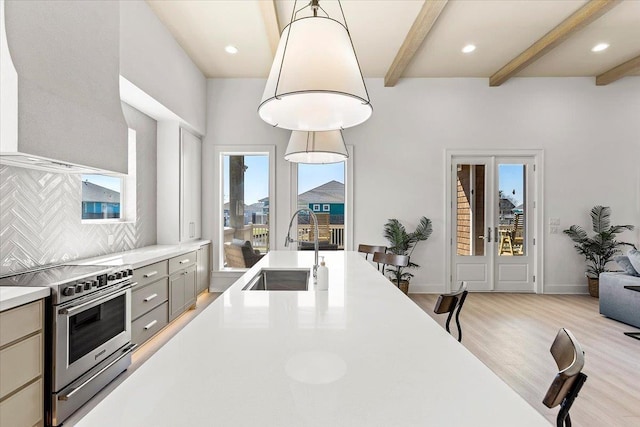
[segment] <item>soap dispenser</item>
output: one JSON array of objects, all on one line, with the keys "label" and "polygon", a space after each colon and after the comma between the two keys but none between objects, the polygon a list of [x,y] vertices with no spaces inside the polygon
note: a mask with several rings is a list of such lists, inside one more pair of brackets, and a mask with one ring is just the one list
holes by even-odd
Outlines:
[{"label": "soap dispenser", "polygon": [[324,257],[321,257],[322,261],[321,260],[320,265],[317,270],[317,281],[316,290],[328,290],[328,269],[325,264]]}]

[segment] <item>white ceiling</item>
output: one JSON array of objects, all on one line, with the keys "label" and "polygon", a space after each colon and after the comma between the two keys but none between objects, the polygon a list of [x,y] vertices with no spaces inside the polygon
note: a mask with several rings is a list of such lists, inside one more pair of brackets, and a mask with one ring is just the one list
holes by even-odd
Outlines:
[{"label": "white ceiling", "polygon": [[[404,77],[489,77],[504,65],[587,2],[583,0],[450,0],[427,38],[404,73]],[[146,0],[153,10],[207,77],[267,77],[273,56],[259,2],[272,0],[216,0],[200,1]],[[575,34],[521,72],[519,76],[594,76],[640,54],[640,0],[625,0],[603,16]],[[344,12],[363,73],[367,77],[384,77],[422,5],[423,0],[341,0]],[[294,1],[279,0],[275,2],[281,30],[290,20]],[[342,18],[335,0],[321,0],[320,5],[333,17]],[[598,53],[591,52],[591,47],[600,42],[610,43],[609,49]],[[472,54],[461,54],[461,48],[470,42],[478,47]],[[228,55],[223,48],[231,44],[240,50],[236,55]],[[309,2],[298,1],[297,9]]]}]

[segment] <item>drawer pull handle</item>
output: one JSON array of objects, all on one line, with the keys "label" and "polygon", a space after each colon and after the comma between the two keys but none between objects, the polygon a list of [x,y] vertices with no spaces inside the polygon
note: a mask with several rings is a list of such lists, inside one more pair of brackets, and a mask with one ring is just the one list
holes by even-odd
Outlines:
[{"label": "drawer pull handle", "polygon": [[154,293],[155,294],[153,294],[149,296],[144,299],[144,302],[148,302],[156,298],[158,295]]},{"label": "drawer pull handle", "polygon": [[154,326],[157,322],[157,320],[154,320],[145,326],[144,327],[145,330],[148,330]]},{"label": "drawer pull handle", "polygon": [[184,264],[190,262],[190,259],[185,259],[181,261],[179,261],[180,264]]},{"label": "drawer pull handle", "polygon": [[142,277],[147,278],[154,276],[159,273],[157,271],[154,271],[147,273]]}]

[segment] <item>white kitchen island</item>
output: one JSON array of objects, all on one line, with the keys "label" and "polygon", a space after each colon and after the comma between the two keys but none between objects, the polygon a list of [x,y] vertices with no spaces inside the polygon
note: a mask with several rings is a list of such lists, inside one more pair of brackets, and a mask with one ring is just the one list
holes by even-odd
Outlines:
[{"label": "white kitchen island", "polygon": [[476,358],[358,254],[351,252],[325,252],[329,275],[329,291],[242,291],[261,268],[310,267],[313,263],[313,252],[276,251],[268,254],[76,424],[89,427],[108,426],[386,426],[550,426],[545,418]]}]

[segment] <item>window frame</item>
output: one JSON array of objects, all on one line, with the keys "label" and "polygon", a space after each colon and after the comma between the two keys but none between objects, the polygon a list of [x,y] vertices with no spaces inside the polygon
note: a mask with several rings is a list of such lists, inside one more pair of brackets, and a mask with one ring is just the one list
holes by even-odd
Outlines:
[{"label": "window frame", "polygon": [[319,212],[321,211],[320,204],[313,204],[312,209],[315,214],[315,212]]},{"label": "window frame", "polygon": [[223,201],[224,189],[223,187],[224,181],[223,175],[224,171],[224,156],[235,155],[268,155],[269,175],[268,195],[269,199],[268,221],[269,235],[269,251],[276,250],[276,205],[275,201],[276,193],[275,183],[276,179],[276,149],[275,145],[217,145],[214,149],[215,175],[214,196],[213,235],[212,244],[213,258],[213,271],[216,272],[236,274],[248,270],[246,269],[224,267],[224,255],[223,251],[224,237],[223,227],[224,219]]},{"label": "window frame", "polygon": [[322,208],[322,212],[330,212],[330,204],[323,204]]},{"label": "window frame", "polygon": [[[137,169],[136,165],[137,141],[136,130],[128,128],[128,174],[121,174],[99,173],[101,172],[81,174],[80,179],[85,175],[100,175],[118,178],[120,179],[120,218],[106,218],[86,219],[82,218],[83,211],[82,206],[82,195],[80,195],[80,222],[85,225],[108,224],[135,223],[137,219],[137,194],[136,190],[137,184]],[[81,192],[83,187],[80,187]]]},{"label": "window frame", "polygon": [[[344,251],[353,251],[354,245],[353,240],[353,223],[354,213],[353,193],[355,146],[346,144],[349,157],[345,162],[345,195],[344,218],[344,228],[345,226],[344,236],[345,240]],[[298,165],[295,163],[290,163],[290,180],[291,184],[290,203],[290,218],[298,208],[297,202],[298,192]],[[293,225],[297,228],[297,218]]]}]

